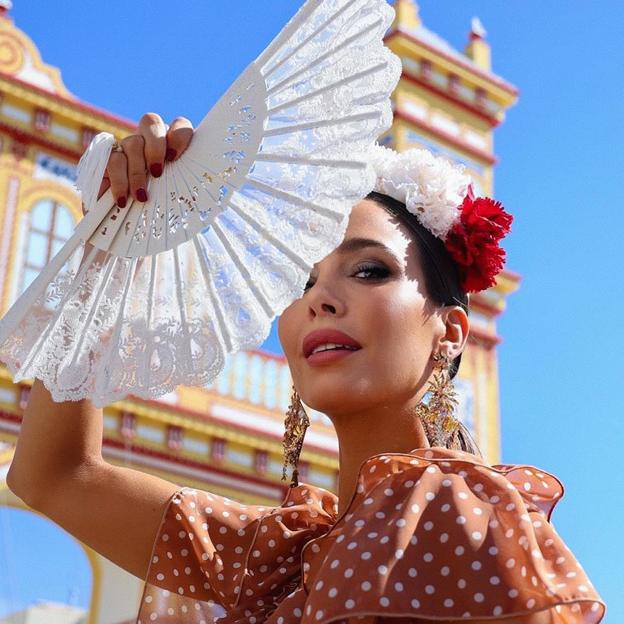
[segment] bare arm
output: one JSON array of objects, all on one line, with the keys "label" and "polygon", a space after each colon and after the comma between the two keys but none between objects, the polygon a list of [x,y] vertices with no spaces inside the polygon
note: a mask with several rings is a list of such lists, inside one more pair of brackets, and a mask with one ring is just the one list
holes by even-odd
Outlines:
[{"label": "bare arm", "polygon": [[[105,462],[102,455],[103,413],[88,400],[55,403],[42,381],[35,379],[23,418],[14,458],[7,476],[7,484],[12,491],[34,509],[40,511],[84,543],[123,568],[143,579],[146,572],[153,543],[166,503],[179,486],[166,480],[135,470],[113,466]],[[139,135],[132,135],[123,140],[124,152],[113,152],[100,191],[100,196],[110,184],[116,198],[124,198],[130,192],[141,202],[141,190],[145,190],[147,170],[154,171],[154,166],[164,162],[166,150],[170,148],[179,156],[186,148],[192,136],[192,128],[186,120],[178,118],[167,131],[163,122],[157,115],[149,114],[142,117]]]}]

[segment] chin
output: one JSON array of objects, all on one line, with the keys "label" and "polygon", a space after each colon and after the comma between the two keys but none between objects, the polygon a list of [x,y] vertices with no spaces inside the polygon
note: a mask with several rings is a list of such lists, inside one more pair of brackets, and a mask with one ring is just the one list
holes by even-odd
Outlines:
[{"label": "chin", "polygon": [[302,401],[311,408],[328,415],[343,412],[351,412],[371,404],[374,400],[376,394],[372,386],[371,380],[365,379],[361,375],[352,373],[338,374],[330,374],[328,370],[325,374],[317,374],[313,377],[307,376],[299,391]]}]

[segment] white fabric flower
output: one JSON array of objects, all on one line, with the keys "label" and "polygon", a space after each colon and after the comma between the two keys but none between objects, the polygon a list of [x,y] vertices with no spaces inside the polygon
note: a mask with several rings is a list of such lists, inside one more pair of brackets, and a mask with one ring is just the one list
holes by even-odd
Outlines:
[{"label": "white fabric flower", "polygon": [[459,208],[466,196],[471,179],[464,171],[465,166],[454,164],[441,157],[435,156],[427,150],[414,148],[401,152],[375,144],[367,156],[377,175],[375,191],[388,195],[404,203],[409,211],[416,215],[421,224],[435,235],[443,240],[461,214]]}]

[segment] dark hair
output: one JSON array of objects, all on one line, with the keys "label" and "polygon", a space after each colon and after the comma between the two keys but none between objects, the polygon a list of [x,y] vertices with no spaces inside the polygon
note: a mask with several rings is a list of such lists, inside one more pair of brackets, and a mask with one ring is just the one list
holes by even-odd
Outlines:
[{"label": "dark hair", "polygon": [[[439,306],[450,305],[459,305],[469,314],[469,299],[467,293],[462,290],[457,265],[451,257],[442,240],[434,235],[420,223],[416,216],[408,211],[405,204],[387,195],[373,191],[365,198],[375,202],[396,218],[414,234],[420,262],[423,269],[425,290],[433,303]],[[463,424],[460,423],[459,436],[461,449],[474,454],[481,455],[478,447]],[[453,361],[449,370],[451,380],[455,377],[460,366],[462,354],[460,353]]]}]

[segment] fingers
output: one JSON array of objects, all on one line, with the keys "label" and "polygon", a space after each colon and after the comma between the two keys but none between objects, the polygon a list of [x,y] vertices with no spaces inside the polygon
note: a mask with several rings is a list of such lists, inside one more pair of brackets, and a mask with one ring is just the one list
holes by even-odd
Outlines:
[{"label": "fingers", "polygon": [[[147,194],[146,190],[147,182],[147,170],[145,158],[145,138],[140,134],[133,134],[122,139],[121,144],[127,160],[127,184],[130,194],[137,200],[141,202],[147,201]],[[112,152],[114,154],[120,152]]]},{"label": "fingers", "polygon": [[191,122],[187,119],[183,117],[176,117],[168,129],[166,135],[166,142],[167,146],[166,153],[166,161],[172,161],[179,157],[187,148],[193,136],[193,127]]},{"label": "fingers", "polygon": [[116,201],[117,205],[121,208],[125,207],[128,191],[128,177],[127,170],[128,166],[125,152],[113,151],[110,156],[107,168],[107,172],[110,183],[111,191]]},{"label": "fingers", "polygon": [[161,117],[155,113],[146,113],[141,119],[139,125],[139,133],[143,136],[144,142],[144,151],[147,167],[152,176],[158,178],[162,174],[166,150],[166,136],[167,128]]},{"label": "fingers", "polygon": [[132,195],[139,202],[147,202],[147,172],[154,177],[161,177],[165,162],[176,160],[188,147],[192,138],[194,129],[190,121],[183,117],[176,117],[169,127],[157,113],[145,113],[139,123],[138,133],[127,136],[120,141],[122,151],[112,151],[99,193],[99,198],[110,187],[117,204],[121,208],[126,206],[128,194]]}]

